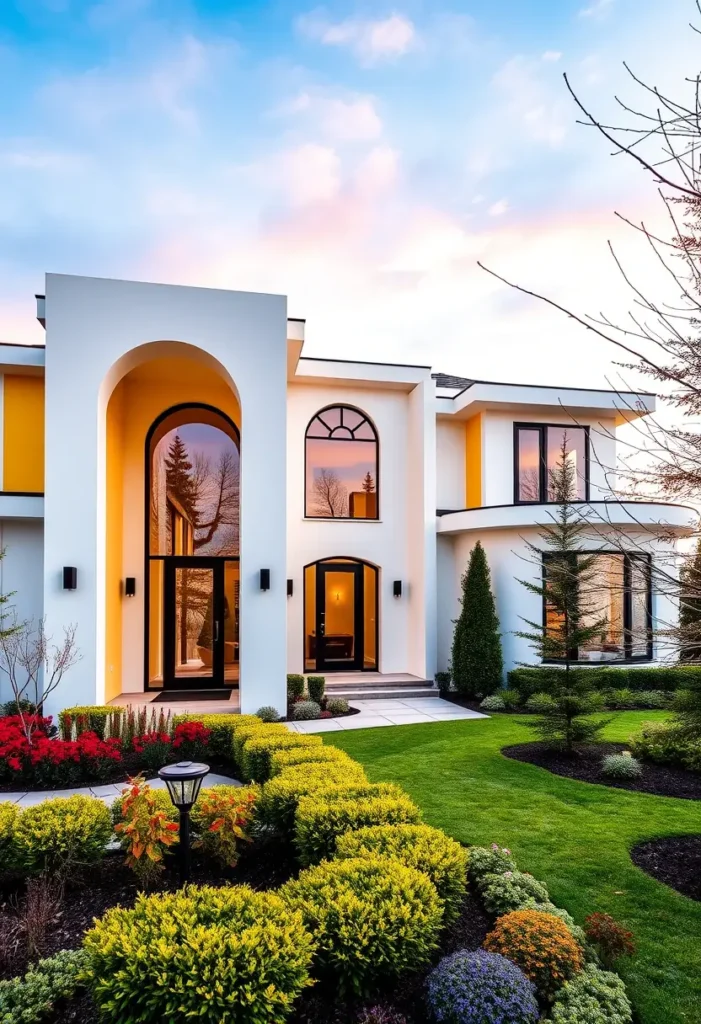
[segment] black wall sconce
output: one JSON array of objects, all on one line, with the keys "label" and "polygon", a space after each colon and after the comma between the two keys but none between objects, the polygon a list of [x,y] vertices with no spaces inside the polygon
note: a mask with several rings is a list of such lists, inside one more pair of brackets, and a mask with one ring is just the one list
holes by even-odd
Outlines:
[{"label": "black wall sconce", "polygon": [[402,595],[402,580],[395,580],[393,583],[393,596],[396,598],[400,598]]},{"label": "black wall sconce", "polygon": [[268,591],[270,588],[270,569],[260,569],[260,591]]},{"label": "black wall sconce", "polygon": [[127,577],[125,580],[125,585],[124,592],[126,597],[134,597],[136,593],[136,577]]},{"label": "black wall sconce", "polygon": [[63,568],[63,590],[77,590],[77,567],[65,566]]},{"label": "black wall sconce", "polygon": [[293,579],[287,579],[287,596],[292,598],[293,594]]}]

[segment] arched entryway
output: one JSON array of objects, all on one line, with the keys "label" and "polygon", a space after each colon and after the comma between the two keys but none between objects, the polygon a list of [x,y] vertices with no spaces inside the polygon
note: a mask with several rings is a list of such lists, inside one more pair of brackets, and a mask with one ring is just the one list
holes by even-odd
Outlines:
[{"label": "arched entryway", "polygon": [[146,438],[146,603],[146,686],[151,689],[203,691],[230,688],[238,686],[240,647],[239,618],[240,596],[240,434],[234,422],[217,408],[201,403],[185,403],[169,409],[154,421]]},{"label": "arched entryway", "polygon": [[362,560],[340,556],[319,560],[304,567],[304,672],[365,671],[378,671],[378,568]]}]

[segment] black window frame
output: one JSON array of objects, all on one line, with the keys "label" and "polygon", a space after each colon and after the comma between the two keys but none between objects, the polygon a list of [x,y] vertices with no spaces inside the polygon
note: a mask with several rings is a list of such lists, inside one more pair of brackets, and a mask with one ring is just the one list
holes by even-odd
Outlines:
[{"label": "black window frame", "polygon": [[[380,520],[380,444],[378,430],[369,415],[363,410],[347,403],[335,402],[325,406],[314,414],[307,425],[304,436],[304,519],[331,520],[349,522],[376,522]],[[330,440],[371,444],[375,444],[375,478],[376,516],[329,516],[317,515],[308,510],[308,484],[307,473],[308,469],[307,442],[309,440]],[[334,438],[330,436],[316,436],[310,433],[314,423],[318,418],[331,433],[335,429],[323,422],[323,413],[337,409],[341,411],[340,422],[340,427],[349,430],[352,435],[366,423],[370,426],[374,436],[372,440],[368,438],[342,437]],[[361,420],[354,428],[346,427],[343,423],[343,410],[348,410],[360,416]]]},{"label": "black window frame", "polygon": [[[548,429],[568,430],[568,424],[558,423],[544,423],[514,422],[513,451],[514,504],[523,505],[556,504],[558,502],[548,498],[547,441],[547,433]],[[536,500],[527,500],[519,498],[519,476],[520,472],[519,459],[519,433],[522,429],[539,433],[539,487],[540,497]],[[575,424],[569,426],[570,430],[583,430],[585,439],[585,498],[574,498],[572,502],[588,502],[590,498],[590,426]]]},{"label": "black window frame", "polygon": [[[579,652],[576,648],[570,652],[569,660],[582,665],[590,665],[602,668],[612,665],[643,663],[653,661],[652,610],[652,555],[645,553],[596,548],[598,549],[584,549],[571,553],[570,557],[593,555],[616,555],[623,556],[623,639],[624,657],[598,662],[579,658]],[[646,601],[646,626],[647,640],[645,653],[640,655],[632,655],[632,611],[631,564],[634,560],[646,565],[647,584]],[[563,556],[555,552],[542,552],[542,579],[545,584],[547,562]],[[543,629],[547,629],[547,600],[543,594],[542,605],[542,617]],[[564,665],[565,659],[548,658],[543,660],[542,664]]]}]

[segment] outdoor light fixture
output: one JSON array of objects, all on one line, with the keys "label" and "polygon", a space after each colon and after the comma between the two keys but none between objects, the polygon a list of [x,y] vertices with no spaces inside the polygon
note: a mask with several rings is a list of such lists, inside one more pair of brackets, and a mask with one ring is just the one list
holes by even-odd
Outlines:
[{"label": "outdoor light fixture", "polygon": [[77,567],[65,566],[63,568],[63,590],[76,590],[77,586]]},{"label": "outdoor light fixture", "polygon": [[136,577],[127,577],[125,581],[125,588],[124,592],[126,597],[131,597],[135,596],[136,592]]},{"label": "outdoor light fixture", "polygon": [[287,579],[287,596],[292,598],[293,594],[293,580],[291,579]]},{"label": "outdoor light fixture", "polygon": [[190,876],[190,810],[197,800],[204,777],[209,773],[210,768],[207,764],[183,761],[175,764],[167,765],[159,770],[158,774],[165,782],[172,802],[179,812],[180,881],[181,886],[186,884]]},{"label": "outdoor light fixture", "polygon": [[270,588],[270,569],[260,569],[260,591],[268,591]]},{"label": "outdoor light fixture", "polygon": [[393,596],[396,598],[400,598],[402,595],[402,580],[395,580],[393,583]]}]

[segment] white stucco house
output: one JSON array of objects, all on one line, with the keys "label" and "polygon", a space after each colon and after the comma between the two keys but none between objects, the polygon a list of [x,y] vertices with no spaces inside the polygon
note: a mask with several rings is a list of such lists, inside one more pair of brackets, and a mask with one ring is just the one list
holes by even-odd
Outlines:
[{"label": "white stucco house", "polygon": [[[0,347],[2,592],[11,592],[20,617],[45,617],[49,634],[75,623],[82,659],[68,674],[53,708],[177,691],[222,693],[246,713],[268,704],[284,709],[286,672],[353,673],[379,683],[390,677],[429,681],[448,664],[461,575],[477,538],[487,551],[501,624],[506,669],[530,657],[526,643],[513,635],[523,617],[538,620],[545,612],[516,580],[539,569],[524,563],[524,549],[548,514],[548,472],[566,429],[584,514],[592,520],[591,547],[600,553],[601,601],[609,626],[604,636],[577,655],[582,661],[649,662],[660,656],[647,632],[657,620],[669,621],[676,613],[668,598],[650,588],[649,560],[668,555],[690,526],[693,512],[682,506],[615,502],[603,467],[616,466],[616,427],[654,409],[654,397],[563,387],[490,383],[449,376],[421,366],[313,358],[304,355],[304,321],[288,318],[286,297],[49,274],[36,313],[45,328],[45,345]],[[630,536],[630,552],[606,541],[611,526]]]}]

